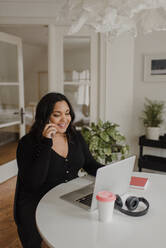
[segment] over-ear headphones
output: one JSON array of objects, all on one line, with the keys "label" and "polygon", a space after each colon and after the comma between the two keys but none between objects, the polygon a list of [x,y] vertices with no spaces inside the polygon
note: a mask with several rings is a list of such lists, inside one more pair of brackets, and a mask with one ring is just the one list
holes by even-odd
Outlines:
[{"label": "over-ear headphones", "polygon": [[[119,195],[116,195],[115,208],[116,209],[125,214],[130,216],[137,217],[145,215],[148,211],[149,207],[149,203],[145,198],[141,197],[139,197],[131,196],[127,198],[125,204],[128,210],[123,209],[123,204],[122,200]],[[139,203],[139,202],[143,202],[146,207],[146,208],[140,211],[138,211],[132,212],[138,207]]]}]

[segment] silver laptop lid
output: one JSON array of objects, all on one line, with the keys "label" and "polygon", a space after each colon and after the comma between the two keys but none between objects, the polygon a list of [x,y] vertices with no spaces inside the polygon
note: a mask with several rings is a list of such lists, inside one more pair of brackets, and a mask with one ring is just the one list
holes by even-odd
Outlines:
[{"label": "silver laptop lid", "polygon": [[131,177],[131,173],[132,173],[135,161],[136,156],[132,156],[123,160],[117,161],[98,169],[97,172],[95,184],[94,191],[91,208],[91,211],[97,208],[96,194],[100,191],[105,190],[111,191],[115,194],[123,195],[124,194],[128,191]]}]

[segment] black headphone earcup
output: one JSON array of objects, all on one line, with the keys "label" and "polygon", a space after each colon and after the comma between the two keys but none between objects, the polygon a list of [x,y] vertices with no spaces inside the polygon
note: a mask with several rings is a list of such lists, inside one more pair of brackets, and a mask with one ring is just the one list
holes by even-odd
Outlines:
[{"label": "black headphone earcup", "polygon": [[138,198],[134,196],[131,196],[127,198],[125,204],[128,209],[128,210],[132,211],[136,209],[137,208],[139,203],[139,199]]},{"label": "black headphone earcup", "polygon": [[122,208],[123,207],[123,203],[121,197],[118,195],[116,195],[115,206],[115,208]]}]

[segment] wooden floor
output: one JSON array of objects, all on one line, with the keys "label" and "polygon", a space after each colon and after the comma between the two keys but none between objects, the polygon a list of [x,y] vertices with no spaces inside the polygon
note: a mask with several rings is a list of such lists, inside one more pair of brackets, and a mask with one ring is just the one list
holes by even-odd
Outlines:
[{"label": "wooden floor", "polygon": [[0,165],[2,165],[16,158],[16,151],[18,143],[17,141],[12,141],[14,142],[11,142],[7,144],[0,146]]},{"label": "wooden floor", "polygon": [[[18,143],[18,141],[12,141],[14,142],[10,142],[4,145],[1,145],[0,148],[0,165],[2,165],[16,158],[16,151]],[[26,133],[28,133],[30,129],[30,126],[28,125],[26,125]]]},{"label": "wooden floor", "polygon": [[22,247],[18,238],[17,232],[16,230],[16,226],[14,222],[13,215],[13,204],[15,188],[16,181],[16,177],[14,177],[1,184],[0,185],[0,248],[20,248]]}]

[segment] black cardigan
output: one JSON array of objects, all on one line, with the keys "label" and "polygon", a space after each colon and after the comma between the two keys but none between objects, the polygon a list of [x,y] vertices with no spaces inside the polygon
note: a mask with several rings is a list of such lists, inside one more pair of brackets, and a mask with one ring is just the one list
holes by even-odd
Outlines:
[{"label": "black cardigan", "polygon": [[52,149],[52,139],[44,138],[38,143],[35,138],[30,134],[25,135],[20,141],[17,150],[17,155],[18,173],[16,191],[15,195],[14,214],[15,220],[17,224],[21,221],[20,213],[26,211],[26,215],[34,213],[38,203],[43,196],[52,188],[60,184],[60,183],[64,183],[77,177],[78,175],[78,171],[82,168],[90,174],[95,176],[98,168],[104,166],[97,162],[96,162],[92,156],[84,139],[80,133],[76,131],[76,135],[68,142],[68,154],[66,158],[62,157]]}]

